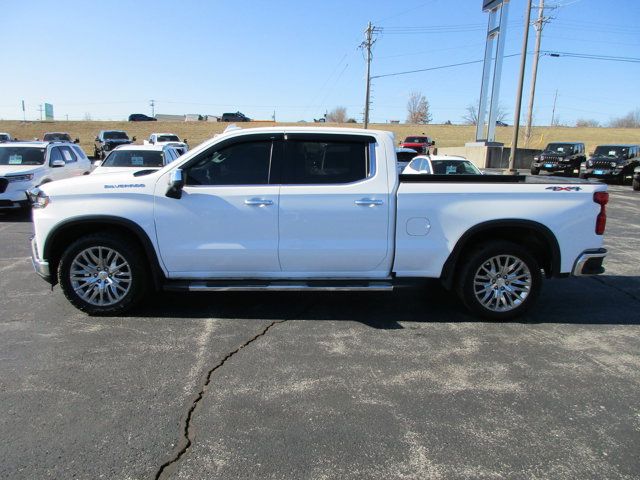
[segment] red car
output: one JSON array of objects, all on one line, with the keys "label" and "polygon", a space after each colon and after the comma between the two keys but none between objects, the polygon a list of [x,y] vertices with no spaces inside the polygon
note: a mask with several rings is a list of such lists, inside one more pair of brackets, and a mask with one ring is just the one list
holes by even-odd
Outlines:
[{"label": "red car", "polygon": [[400,147],[413,149],[420,153],[428,153],[431,146],[435,145],[435,140],[427,136],[407,136],[404,141],[400,143]]}]

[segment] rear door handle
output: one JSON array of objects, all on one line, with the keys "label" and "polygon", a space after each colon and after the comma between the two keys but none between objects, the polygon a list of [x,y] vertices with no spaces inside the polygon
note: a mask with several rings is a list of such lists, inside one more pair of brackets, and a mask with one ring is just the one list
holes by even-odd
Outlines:
[{"label": "rear door handle", "polygon": [[375,199],[370,199],[366,198],[364,199],[357,200],[356,199],[355,204],[359,206],[370,206],[370,207],[384,204],[383,200]]},{"label": "rear door handle", "polygon": [[254,198],[250,199],[247,199],[244,201],[245,205],[252,206],[266,206],[273,205],[273,201],[268,199],[263,199]]}]

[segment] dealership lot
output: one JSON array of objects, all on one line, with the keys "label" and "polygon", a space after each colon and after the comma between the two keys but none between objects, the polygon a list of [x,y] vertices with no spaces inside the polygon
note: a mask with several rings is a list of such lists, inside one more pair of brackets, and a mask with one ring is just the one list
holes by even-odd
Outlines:
[{"label": "dealership lot", "polygon": [[637,478],[639,474],[640,414],[640,267],[640,196],[629,187],[612,186],[606,242],[610,252],[604,277],[547,281],[538,306],[523,322],[491,323],[474,320],[434,281],[425,292],[401,291],[390,294],[160,294],[126,318],[91,318],[73,309],[56,286],[53,291],[31,271],[27,239],[32,229],[27,217],[0,214],[0,296],[3,312],[0,329],[0,478],[445,478]]}]

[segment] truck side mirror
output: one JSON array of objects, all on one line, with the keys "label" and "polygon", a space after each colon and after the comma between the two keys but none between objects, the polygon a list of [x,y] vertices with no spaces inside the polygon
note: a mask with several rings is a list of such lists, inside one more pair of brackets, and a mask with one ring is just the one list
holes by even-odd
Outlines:
[{"label": "truck side mirror", "polygon": [[188,143],[187,140],[187,138],[183,138],[183,143],[186,143],[184,144]]},{"label": "truck side mirror", "polygon": [[96,142],[100,142],[100,138],[97,136],[96,135],[95,140]]},{"label": "truck side mirror", "polygon": [[137,140],[135,136],[133,136],[131,140],[133,141],[131,142],[135,142]]},{"label": "truck side mirror", "polygon": [[168,184],[169,186],[165,196],[176,199],[180,199],[182,195],[182,190],[185,183],[183,171],[182,169],[174,169],[170,174]]},{"label": "truck side mirror", "polygon": [[53,168],[57,168],[64,167],[66,164],[65,160],[57,159],[52,161],[51,160],[50,166]]},{"label": "truck side mirror", "polygon": [[76,144],[80,143],[79,137],[78,139],[77,137],[74,141],[75,145]]}]

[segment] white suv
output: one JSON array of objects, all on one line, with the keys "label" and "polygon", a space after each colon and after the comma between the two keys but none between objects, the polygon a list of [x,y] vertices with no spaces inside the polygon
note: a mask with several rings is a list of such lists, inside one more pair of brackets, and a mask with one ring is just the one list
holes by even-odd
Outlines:
[{"label": "white suv", "polygon": [[144,141],[145,144],[158,145],[169,145],[175,148],[177,152],[181,155],[185,154],[189,149],[186,138],[181,141],[178,136],[172,133],[152,133],[149,138],[150,139]]},{"label": "white suv", "polygon": [[26,192],[32,188],[56,180],[87,174],[91,169],[91,164],[87,156],[79,146],[64,142],[14,142],[0,144],[0,209],[11,209],[28,206],[29,202]]}]

